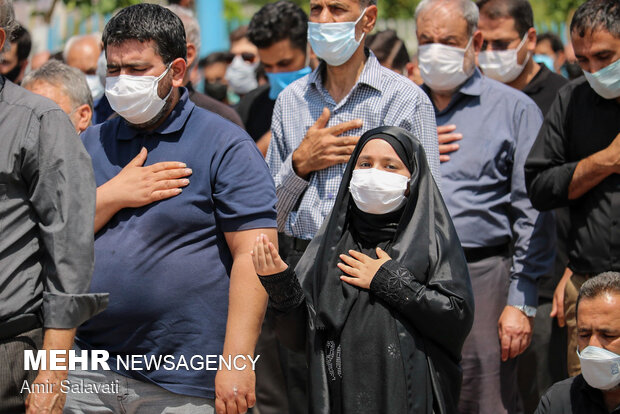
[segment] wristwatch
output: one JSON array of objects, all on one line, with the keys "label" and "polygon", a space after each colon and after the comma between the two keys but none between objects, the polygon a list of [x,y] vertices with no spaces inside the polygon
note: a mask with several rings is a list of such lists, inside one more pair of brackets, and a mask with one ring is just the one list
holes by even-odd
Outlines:
[{"label": "wristwatch", "polygon": [[522,312],[528,317],[532,318],[536,316],[537,310],[537,308],[532,306],[522,305],[509,305],[511,306],[518,309]]}]

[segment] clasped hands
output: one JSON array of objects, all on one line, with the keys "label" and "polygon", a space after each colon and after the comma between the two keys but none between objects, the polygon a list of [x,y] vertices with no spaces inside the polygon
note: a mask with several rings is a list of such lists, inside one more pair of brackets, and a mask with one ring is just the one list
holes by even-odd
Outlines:
[{"label": "clasped hands", "polygon": [[[369,289],[373,278],[379,269],[383,264],[391,259],[389,255],[377,246],[376,251],[378,259],[374,259],[363,253],[353,250],[348,251],[349,255],[342,254],[338,257],[343,261],[337,264],[338,268],[343,271],[346,275],[341,275],[340,279],[348,284],[365,289]],[[282,272],[289,267],[281,258],[273,243],[271,243],[266,235],[262,234],[256,238],[251,254],[255,269],[258,275],[265,276],[269,276]]]}]

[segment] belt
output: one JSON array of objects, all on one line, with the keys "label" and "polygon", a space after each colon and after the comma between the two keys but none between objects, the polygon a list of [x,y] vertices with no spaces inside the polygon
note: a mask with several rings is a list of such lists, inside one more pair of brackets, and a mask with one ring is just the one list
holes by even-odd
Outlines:
[{"label": "belt", "polygon": [[503,256],[508,254],[509,250],[509,246],[507,243],[503,245],[493,246],[489,247],[469,248],[463,248],[464,253],[466,258],[466,261],[470,263],[479,261],[489,257],[496,256]]},{"label": "belt", "polygon": [[306,250],[307,246],[310,244],[311,240],[306,240],[293,237],[287,235],[279,232],[279,240],[280,248],[284,247],[284,246],[290,249],[302,252]]},{"label": "belt", "polygon": [[23,314],[4,322],[0,323],[0,340],[11,339],[31,330],[42,327],[41,321],[38,315],[34,314]]}]

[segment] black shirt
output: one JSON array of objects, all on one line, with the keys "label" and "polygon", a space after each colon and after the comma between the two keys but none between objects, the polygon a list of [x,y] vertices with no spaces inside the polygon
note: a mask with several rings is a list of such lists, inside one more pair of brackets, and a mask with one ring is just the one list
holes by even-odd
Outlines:
[{"label": "black shirt", "polygon": [[589,386],[581,374],[555,384],[544,394],[534,414],[620,414],[620,407],[616,407],[611,413],[607,410],[603,397],[602,391]]},{"label": "black shirt", "polygon": [[[569,210],[566,206],[555,210],[556,234],[557,238],[556,247],[556,257],[553,269],[549,273],[539,279],[539,297],[552,300],[555,288],[559,282],[568,263],[568,241],[570,226]],[[533,100],[541,110],[544,116],[548,113],[554,100],[558,95],[559,90],[569,81],[565,78],[551,71],[542,63],[538,72],[530,82],[521,90]]]},{"label": "black shirt", "polygon": [[243,128],[245,127],[239,116],[233,108],[213,98],[199,92],[195,91],[190,81],[185,87],[187,88],[189,95],[189,99],[197,106],[219,115],[224,118],[227,119]]},{"label": "black shirt", "polygon": [[586,274],[595,274],[606,271],[620,271],[620,174],[613,174],[576,200],[568,201],[568,188],[578,163],[589,156],[608,147],[620,131],[620,102],[601,98],[590,86],[584,77],[571,82],[561,89],[546,118],[525,164],[525,172],[528,194],[535,208],[543,211],[563,206],[569,206],[571,227],[569,241],[569,267],[576,272]]},{"label": "black shirt", "polygon": [[236,108],[244,124],[249,135],[253,138],[256,143],[264,134],[270,130],[272,117],[275,101],[269,98],[270,85],[266,84],[258,87],[243,97]]},{"label": "black shirt", "polygon": [[540,69],[534,77],[522,90],[522,92],[529,96],[538,106],[541,110],[544,117],[548,113],[554,100],[558,95],[558,91],[569,81],[562,76],[550,71],[544,64],[540,64]]}]

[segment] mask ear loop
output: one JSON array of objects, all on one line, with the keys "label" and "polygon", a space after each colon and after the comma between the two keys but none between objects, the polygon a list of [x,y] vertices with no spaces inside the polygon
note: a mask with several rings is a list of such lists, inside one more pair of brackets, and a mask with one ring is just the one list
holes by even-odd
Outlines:
[{"label": "mask ear loop", "polygon": [[[367,9],[367,7],[363,9],[361,14],[355,22],[354,27],[354,31],[357,25],[361,20],[364,16]],[[363,32],[361,37],[358,41],[356,38],[355,33],[354,33],[354,37],[355,41],[359,44],[363,39],[366,33]]]},{"label": "mask ear loop", "polygon": [[[155,83],[156,93],[158,96],[157,90],[159,83],[159,82],[169,71],[171,67],[172,63],[173,62],[170,62],[165,71],[158,77],[156,82]],[[171,94],[174,87],[172,84],[170,90],[168,93],[164,99],[163,97],[163,101],[167,101]]]}]

